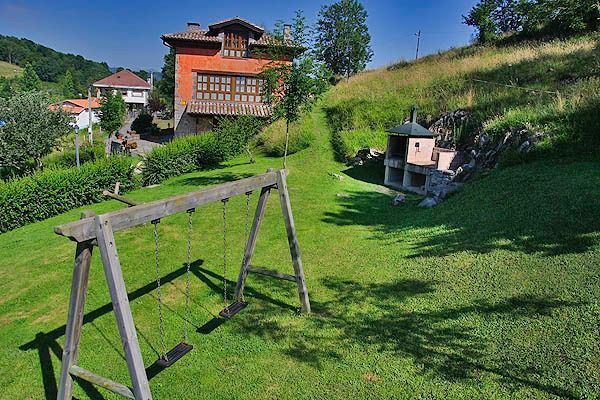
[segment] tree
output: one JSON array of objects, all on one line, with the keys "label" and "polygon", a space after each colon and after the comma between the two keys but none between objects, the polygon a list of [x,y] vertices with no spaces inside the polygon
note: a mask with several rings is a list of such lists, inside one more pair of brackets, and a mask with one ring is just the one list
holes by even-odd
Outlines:
[{"label": "tree", "polygon": [[480,0],[463,19],[464,24],[477,28],[477,40],[482,43],[493,41],[501,34],[517,33],[523,36],[533,37],[542,35],[549,36],[564,36],[588,32],[597,31],[600,26],[600,7],[597,0]]},{"label": "tree", "polygon": [[[310,111],[316,101],[327,88],[331,74],[325,65],[317,62],[312,54],[305,52],[290,63],[278,63],[262,72],[261,77],[265,82],[263,89],[264,102],[273,106],[273,118],[284,118],[286,125],[285,154],[287,154],[289,139],[289,125],[300,118],[303,112]],[[309,37],[306,32],[307,28],[304,17],[301,11],[297,11],[292,26],[292,44],[296,49],[305,48]],[[283,31],[277,31],[273,33],[276,43],[284,43],[285,37]],[[284,169],[287,164],[284,157]],[[277,45],[275,50],[279,51]]]},{"label": "tree", "polygon": [[175,49],[171,48],[169,52],[164,57],[164,63],[161,72],[162,77],[160,81],[156,85],[159,92],[161,96],[166,102],[168,107],[172,110],[174,106],[175,78]]},{"label": "tree", "polygon": [[49,108],[50,101],[47,94],[39,92],[24,92],[15,94],[7,99],[0,99],[0,119],[6,123],[0,130],[0,167],[8,171],[11,176],[21,176],[32,172],[40,167],[42,157],[48,154],[57,143],[58,139],[71,131],[70,123],[71,119],[69,115],[61,110],[53,110]]},{"label": "tree", "polygon": [[151,112],[159,112],[164,110],[165,108],[165,103],[157,90],[152,90],[149,95],[148,102],[148,107]]},{"label": "tree", "polygon": [[497,7],[497,0],[482,0],[472,8],[466,16],[463,15],[463,23],[467,25],[475,27],[478,31],[477,36],[477,41],[481,43],[487,43],[497,39],[497,25],[492,15],[492,14]]},{"label": "tree", "polygon": [[61,93],[64,97],[68,99],[70,98],[74,98],[77,94],[76,86],[74,81],[73,76],[70,70],[68,70],[61,79],[60,82],[60,87]]},{"label": "tree", "polygon": [[102,129],[110,133],[117,131],[122,125],[124,117],[126,113],[126,105],[120,93],[113,94],[113,91],[107,90],[100,102],[101,103],[100,112],[100,124]]},{"label": "tree", "polygon": [[142,79],[146,81],[147,81],[150,75],[146,70],[141,69],[138,71],[134,71],[135,74]]},{"label": "tree", "polygon": [[4,77],[0,77],[0,99],[7,99],[13,95],[13,91],[11,86],[11,82],[6,78]]},{"label": "tree", "polygon": [[26,64],[22,75],[20,79],[20,86],[22,91],[37,91],[41,90],[41,81],[38,76],[31,64]]},{"label": "tree", "polygon": [[319,14],[319,19],[316,26],[317,30],[316,51],[318,59],[326,64],[329,69],[335,74],[348,77],[365,69],[367,64],[372,59],[373,53],[370,47],[371,39],[366,21],[368,15],[362,4],[356,0],[342,0],[331,5],[322,7]]}]

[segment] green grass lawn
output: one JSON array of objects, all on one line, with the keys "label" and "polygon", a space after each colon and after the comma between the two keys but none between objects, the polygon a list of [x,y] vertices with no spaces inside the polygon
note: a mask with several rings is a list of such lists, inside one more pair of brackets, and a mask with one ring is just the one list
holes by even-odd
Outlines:
[{"label": "green grass lawn", "polygon": [[0,61],[0,76],[8,78],[12,78],[18,76],[20,76],[22,72],[22,68],[16,65],[7,63],[8,62]]},{"label": "green grass lawn", "polygon": [[[311,120],[316,141],[312,147],[289,157],[289,186],[313,309],[311,317],[300,315],[295,284],[256,276],[248,277],[247,309],[210,332],[194,332],[215,318],[222,307],[222,211],[219,203],[197,209],[194,220],[191,319],[193,352],[169,369],[153,377],[150,383],[155,399],[314,399],[319,398],[354,399],[498,399],[597,398],[600,392],[600,285],[600,162],[538,162],[496,171],[471,183],[435,209],[418,209],[418,198],[410,195],[403,206],[390,207],[390,194],[380,185],[382,168],[347,168],[333,160],[323,115],[318,111]],[[51,227],[77,219],[82,209],[74,211],[1,235],[0,362],[0,399],[52,399],[56,394],[75,244],[54,234]],[[151,224],[117,233],[117,242],[145,364],[153,364],[160,351]],[[115,380],[130,384],[99,258],[96,251],[93,261],[79,365]],[[162,266],[168,345],[176,345],[183,330],[186,214],[165,218],[160,225]],[[280,158],[259,157],[254,165],[242,156],[215,170],[188,174],[127,195],[138,201],[150,201],[188,192],[206,186],[264,172],[269,167],[280,167]],[[271,196],[253,263],[288,273],[292,270],[277,196]],[[243,250],[245,200],[242,196],[229,201],[229,266],[227,278],[233,287]],[[76,398],[117,398],[104,390],[78,383]],[[87,207],[101,213],[123,208],[121,204],[110,201]],[[331,172],[341,173],[342,181],[331,176]]]}]

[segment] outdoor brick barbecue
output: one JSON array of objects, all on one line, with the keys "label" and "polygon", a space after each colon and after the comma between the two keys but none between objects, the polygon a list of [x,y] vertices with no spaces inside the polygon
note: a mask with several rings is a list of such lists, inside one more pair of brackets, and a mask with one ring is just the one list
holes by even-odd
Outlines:
[{"label": "outdoor brick barbecue", "polygon": [[430,191],[432,184],[431,176],[434,171],[454,171],[459,165],[458,152],[448,149],[435,147],[436,137],[437,135],[417,123],[417,107],[413,105],[410,121],[398,127],[389,130],[385,163],[385,185],[398,189],[410,191],[421,194],[426,194]]}]

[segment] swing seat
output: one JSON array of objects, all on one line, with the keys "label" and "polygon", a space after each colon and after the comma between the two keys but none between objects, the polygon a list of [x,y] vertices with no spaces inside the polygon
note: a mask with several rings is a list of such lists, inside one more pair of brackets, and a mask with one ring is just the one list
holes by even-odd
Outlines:
[{"label": "swing seat", "polygon": [[247,302],[237,301],[236,301],[221,311],[219,314],[221,317],[229,319],[230,318],[245,308],[248,304]]},{"label": "swing seat", "polygon": [[192,350],[193,346],[187,343],[181,342],[172,349],[166,353],[166,357],[161,356],[156,363],[163,368],[168,368]]}]

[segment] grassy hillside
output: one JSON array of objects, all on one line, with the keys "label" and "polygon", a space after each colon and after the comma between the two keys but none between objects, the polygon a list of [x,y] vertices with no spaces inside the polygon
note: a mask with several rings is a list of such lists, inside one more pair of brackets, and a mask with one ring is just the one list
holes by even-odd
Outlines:
[{"label": "grassy hillside", "polygon": [[[379,133],[390,124],[401,122],[417,94],[426,115],[467,105],[480,111],[482,127],[510,118],[513,109],[559,109],[555,99],[474,85],[473,96],[462,93],[464,80],[447,77],[467,76],[474,63],[480,72],[505,66],[507,73],[528,60],[562,59],[567,71],[583,68],[570,57],[590,57],[596,45],[591,38],[514,49],[460,49],[393,70],[368,72],[335,87],[314,111],[293,127],[299,141],[312,139],[310,147],[289,157],[289,187],[314,314],[308,317],[299,314],[294,284],[253,276],[248,277],[248,308],[229,321],[214,321],[223,304],[222,204],[214,204],[197,209],[194,219],[190,342],[195,350],[168,370],[153,375],[150,383],[155,399],[350,399],[593,399],[600,393],[600,274],[600,161],[544,160],[496,170],[471,182],[433,210],[417,208],[418,197],[410,194],[403,206],[391,207],[391,193],[381,185],[381,167],[346,167],[332,158],[331,135],[340,134],[349,146],[381,139]],[[1,398],[55,398],[75,244],[54,234],[51,227],[79,218],[80,209],[0,235],[0,290],[0,371]],[[152,227],[147,225],[117,233],[116,240],[146,366],[155,362],[160,346],[157,312]],[[95,249],[79,366],[129,384],[99,256]],[[167,342],[170,347],[181,339],[184,312],[186,215],[177,215],[160,221],[160,247]],[[229,161],[219,169],[188,174],[127,195],[143,203],[263,172],[269,167],[280,167],[283,160],[262,155],[251,165],[245,156]],[[277,196],[271,196],[253,264],[289,273],[291,265]],[[234,284],[243,249],[245,202],[243,196],[228,202],[229,266],[226,276],[230,289]],[[83,384],[76,384],[77,399],[116,398],[105,391]],[[102,213],[124,208],[122,204],[110,201],[87,207]],[[594,85],[595,75],[559,87],[579,90],[583,84]],[[278,148],[280,126],[268,130],[269,147]],[[540,73],[541,84],[531,78],[527,84],[547,87],[550,80]],[[447,82],[447,89],[456,80],[456,88],[446,92],[432,82]],[[565,111],[574,99],[565,93]],[[449,93],[445,106],[440,93]]]},{"label": "grassy hillside", "polygon": [[385,142],[384,130],[400,123],[406,118],[411,104],[418,104],[421,109],[420,122],[426,125],[443,112],[465,109],[473,114],[461,140],[466,141],[475,133],[483,130],[492,135],[503,135],[511,129],[527,128],[546,133],[545,148],[553,148],[554,144],[573,140],[591,149],[600,145],[600,118],[595,110],[600,109],[600,47],[598,35],[541,43],[529,43],[499,47],[483,47],[477,46],[455,49],[410,63],[400,63],[386,68],[364,73],[336,86],[327,98],[326,111],[330,128],[342,138],[341,156],[351,154],[359,147],[369,145],[381,148]]},{"label": "grassy hillside", "polygon": [[0,75],[1,77],[12,78],[20,75],[22,71],[22,68],[16,65],[7,63],[8,62],[0,61]]}]

